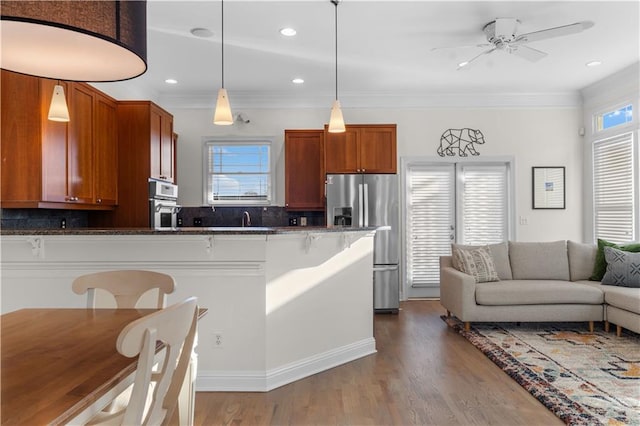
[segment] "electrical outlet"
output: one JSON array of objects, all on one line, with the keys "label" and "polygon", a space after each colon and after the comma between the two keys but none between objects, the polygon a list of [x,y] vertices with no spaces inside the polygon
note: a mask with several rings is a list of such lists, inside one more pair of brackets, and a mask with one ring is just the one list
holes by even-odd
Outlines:
[{"label": "electrical outlet", "polygon": [[214,334],[213,332],[213,344],[214,348],[223,348],[223,337],[222,333],[215,332]]},{"label": "electrical outlet", "polygon": [[202,218],[200,217],[197,217],[193,218],[193,226],[196,227],[201,227],[202,225]]}]

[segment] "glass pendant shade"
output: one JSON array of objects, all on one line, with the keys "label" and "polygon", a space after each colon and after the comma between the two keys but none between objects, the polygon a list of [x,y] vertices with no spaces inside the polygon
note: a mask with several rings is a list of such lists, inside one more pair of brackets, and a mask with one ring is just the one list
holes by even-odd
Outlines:
[{"label": "glass pendant shade", "polygon": [[328,132],[333,133],[338,133],[345,132],[346,130],[342,112],[341,109],[339,100],[335,100],[332,105],[330,119],[329,123]]},{"label": "glass pendant shade", "polygon": [[233,125],[233,119],[229,101],[228,98],[226,89],[222,88],[220,90],[219,88],[214,117],[214,124],[219,125]]},{"label": "glass pendant shade", "polygon": [[2,33],[0,51],[2,68],[19,73],[42,77],[71,81],[96,82],[121,81],[139,76],[146,71],[147,42],[146,1],[114,1],[110,0],[94,1],[75,0],[67,1],[12,1],[2,0],[0,9]]},{"label": "glass pendant shade", "polygon": [[55,85],[51,102],[48,115],[48,119],[52,121],[65,122],[69,122],[70,120],[69,113],[65,97],[64,90],[63,86],[59,85]]}]

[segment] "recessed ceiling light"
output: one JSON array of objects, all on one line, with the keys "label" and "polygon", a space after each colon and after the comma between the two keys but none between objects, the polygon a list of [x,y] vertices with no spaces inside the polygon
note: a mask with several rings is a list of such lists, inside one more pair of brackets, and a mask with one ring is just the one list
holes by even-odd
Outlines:
[{"label": "recessed ceiling light", "polygon": [[302,84],[304,83],[304,79],[300,78],[294,78],[292,81],[292,83],[297,84]]},{"label": "recessed ceiling light", "polygon": [[291,28],[282,28],[280,31],[281,35],[289,37],[294,36],[298,33],[297,32],[295,29]]},{"label": "recessed ceiling light", "polygon": [[179,82],[175,79],[170,78],[165,80],[165,83],[170,84],[176,84]]},{"label": "recessed ceiling light", "polygon": [[593,67],[598,66],[602,64],[602,61],[596,60],[586,63],[587,68],[588,67]]},{"label": "recessed ceiling light", "polygon": [[206,28],[194,28],[190,30],[191,34],[197,37],[204,38],[208,38],[212,36],[213,32],[210,30]]}]

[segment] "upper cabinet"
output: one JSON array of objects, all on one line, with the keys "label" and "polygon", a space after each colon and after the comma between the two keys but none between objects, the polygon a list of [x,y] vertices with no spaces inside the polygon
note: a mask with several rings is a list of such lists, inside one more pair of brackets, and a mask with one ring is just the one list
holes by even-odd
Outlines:
[{"label": "upper cabinet", "polygon": [[18,74],[2,70],[2,190],[1,207],[6,208],[51,208],[96,210],[113,208],[117,201],[117,135],[115,125],[115,101],[85,83],[62,83],[65,89],[70,117],[69,123],[49,121],[47,117],[51,98],[56,81]]},{"label": "upper cabinet", "polygon": [[90,226],[127,227],[149,227],[148,178],[154,178],[175,183],[175,142],[178,138],[173,132],[173,116],[151,101],[118,101],[117,106],[117,122],[119,148],[117,161],[119,170],[118,177],[118,190],[119,204],[117,209],[108,213],[90,217]]},{"label": "upper cabinet", "polygon": [[175,153],[174,152],[173,125],[173,116],[156,105],[151,103],[150,107],[151,127],[150,139],[151,147],[151,177],[162,180],[173,182],[175,183],[174,162]]},{"label": "upper cabinet", "polygon": [[391,124],[373,125],[347,125],[345,133],[329,133],[325,125],[325,161],[326,173],[397,173],[396,134],[396,124]]},{"label": "upper cabinet", "polygon": [[285,207],[290,210],[323,210],[325,205],[324,194],[324,187],[325,175],[323,159],[324,153],[324,130],[285,130]]}]

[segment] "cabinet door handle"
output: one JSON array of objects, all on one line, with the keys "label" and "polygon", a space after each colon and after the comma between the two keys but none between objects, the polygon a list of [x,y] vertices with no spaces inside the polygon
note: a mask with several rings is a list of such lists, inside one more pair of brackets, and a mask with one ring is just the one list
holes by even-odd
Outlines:
[{"label": "cabinet door handle", "polygon": [[102,203],[102,199],[100,198],[98,198],[97,201],[97,203]]}]

